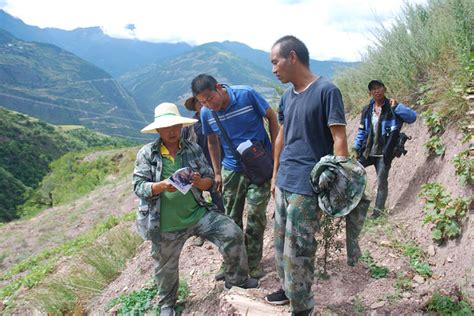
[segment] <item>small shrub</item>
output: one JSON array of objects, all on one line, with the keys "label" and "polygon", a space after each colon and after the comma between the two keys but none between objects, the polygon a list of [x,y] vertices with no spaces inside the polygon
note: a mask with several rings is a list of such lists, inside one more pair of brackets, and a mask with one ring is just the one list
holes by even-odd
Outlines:
[{"label": "small shrub", "polygon": [[413,284],[412,279],[404,275],[402,274],[404,273],[397,273],[397,277],[395,282],[394,285],[395,288],[400,291],[407,291],[412,290],[413,286]]},{"label": "small shrub", "polygon": [[438,183],[428,183],[423,185],[419,196],[425,200],[424,210],[425,212],[425,216],[423,220],[423,224],[431,223],[433,225],[432,229],[432,239],[438,243],[442,243],[449,239],[458,237],[461,233],[461,224],[466,216],[471,199],[470,197],[460,197],[453,199],[449,193],[445,190],[443,186]]},{"label": "small shrub", "polygon": [[120,305],[116,312],[116,315],[141,315],[152,308],[151,304],[153,299],[157,294],[158,290],[156,285],[152,285],[154,286],[137,290],[127,294],[121,294],[119,297],[115,298],[106,305],[105,311],[107,312],[119,303]]},{"label": "small shrub", "polygon": [[439,136],[433,136],[428,139],[428,140],[424,145],[425,149],[431,154],[435,154],[439,156],[444,154],[446,148],[441,139]]},{"label": "small shrub", "polygon": [[429,264],[425,262],[427,255],[416,243],[412,242],[406,242],[393,241],[390,246],[400,250],[402,254],[410,259],[410,265],[415,272],[424,277],[432,277],[432,270]]},{"label": "small shrub", "polygon": [[430,135],[434,136],[435,135],[440,135],[445,132],[446,124],[446,119],[439,114],[440,113],[433,111],[431,108],[420,114],[423,119],[425,123],[429,130]]},{"label": "small shrub", "polygon": [[426,305],[425,310],[429,312],[435,312],[441,315],[474,315],[473,311],[469,302],[464,300],[461,293],[452,297],[436,292],[428,302]]},{"label": "small shrub", "polygon": [[389,272],[389,268],[382,266],[378,266],[368,251],[365,251],[361,257],[359,261],[364,262],[367,264],[371,277],[377,279],[383,278],[387,276]]},{"label": "small shrub", "polygon": [[464,150],[457,154],[453,159],[453,164],[455,168],[455,173],[459,178],[460,183],[463,185],[474,185],[474,179],[473,175],[474,171],[474,160],[469,156],[469,150]]}]

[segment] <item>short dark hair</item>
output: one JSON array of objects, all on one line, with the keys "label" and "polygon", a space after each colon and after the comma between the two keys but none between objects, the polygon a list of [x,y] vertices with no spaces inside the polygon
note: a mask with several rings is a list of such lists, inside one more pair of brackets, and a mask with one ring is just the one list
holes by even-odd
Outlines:
[{"label": "short dark hair", "polygon": [[370,91],[374,89],[379,86],[381,86],[385,88],[385,87],[384,83],[380,80],[376,79],[372,80],[371,80],[368,85],[368,90]]},{"label": "short dark hair", "polygon": [[213,77],[211,75],[205,74],[200,74],[192,80],[191,87],[193,95],[195,96],[202,92],[206,90],[216,91],[217,80]]},{"label": "short dark hair", "polygon": [[280,55],[285,58],[289,58],[288,57],[291,51],[294,51],[302,64],[309,68],[309,52],[305,44],[300,40],[294,36],[288,35],[277,40],[272,47],[272,48],[279,44],[280,46]]}]

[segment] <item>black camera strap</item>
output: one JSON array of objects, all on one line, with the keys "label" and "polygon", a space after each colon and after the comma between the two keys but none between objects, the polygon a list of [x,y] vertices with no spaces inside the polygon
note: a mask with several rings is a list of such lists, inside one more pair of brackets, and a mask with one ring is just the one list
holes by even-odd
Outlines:
[{"label": "black camera strap", "polygon": [[227,144],[231,149],[233,153],[234,157],[237,161],[240,161],[241,160],[241,156],[239,152],[235,149],[228,134],[226,130],[223,126],[216,112],[211,110],[211,112],[221,132],[224,139]]}]

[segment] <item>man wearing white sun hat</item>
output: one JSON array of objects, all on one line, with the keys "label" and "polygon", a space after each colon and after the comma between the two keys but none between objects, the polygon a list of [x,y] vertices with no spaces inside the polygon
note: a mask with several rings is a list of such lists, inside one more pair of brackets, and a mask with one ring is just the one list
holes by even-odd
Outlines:
[{"label": "man wearing white sun hat", "polygon": [[[141,133],[159,133],[158,139],[142,147],[137,155],[133,177],[134,192],[139,198],[139,205],[137,215],[137,226],[139,234],[145,239],[152,242],[152,256],[155,261],[155,281],[158,287],[159,303],[161,307],[161,315],[174,315],[174,305],[176,304],[179,281],[179,256],[186,240],[192,236],[202,236],[216,245],[223,257],[227,267],[225,287],[228,289],[235,285],[242,288],[254,288],[258,286],[258,281],[248,277],[248,266],[242,230],[227,216],[217,213],[215,204],[208,203],[203,199],[202,191],[208,190],[214,185],[212,169],[207,162],[199,146],[180,137],[182,127],[194,124],[197,120],[181,116],[176,105],[169,103],[162,103],[155,108],[154,122],[142,129]],[[168,179],[174,172],[183,167],[190,167],[193,172],[191,189],[185,194],[178,192]]]}]

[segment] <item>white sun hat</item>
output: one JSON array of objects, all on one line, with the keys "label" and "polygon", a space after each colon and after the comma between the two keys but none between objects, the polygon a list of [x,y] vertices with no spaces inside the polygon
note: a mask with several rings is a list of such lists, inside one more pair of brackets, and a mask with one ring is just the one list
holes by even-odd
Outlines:
[{"label": "white sun hat", "polygon": [[184,126],[192,125],[198,121],[196,119],[188,118],[181,116],[178,109],[176,105],[172,103],[165,103],[167,102],[159,104],[160,105],[156,106],[155,111],[154,122],[145,127],[140,131],[143,133],[157,133],[156,129],[168,127],[181,124]]}]

